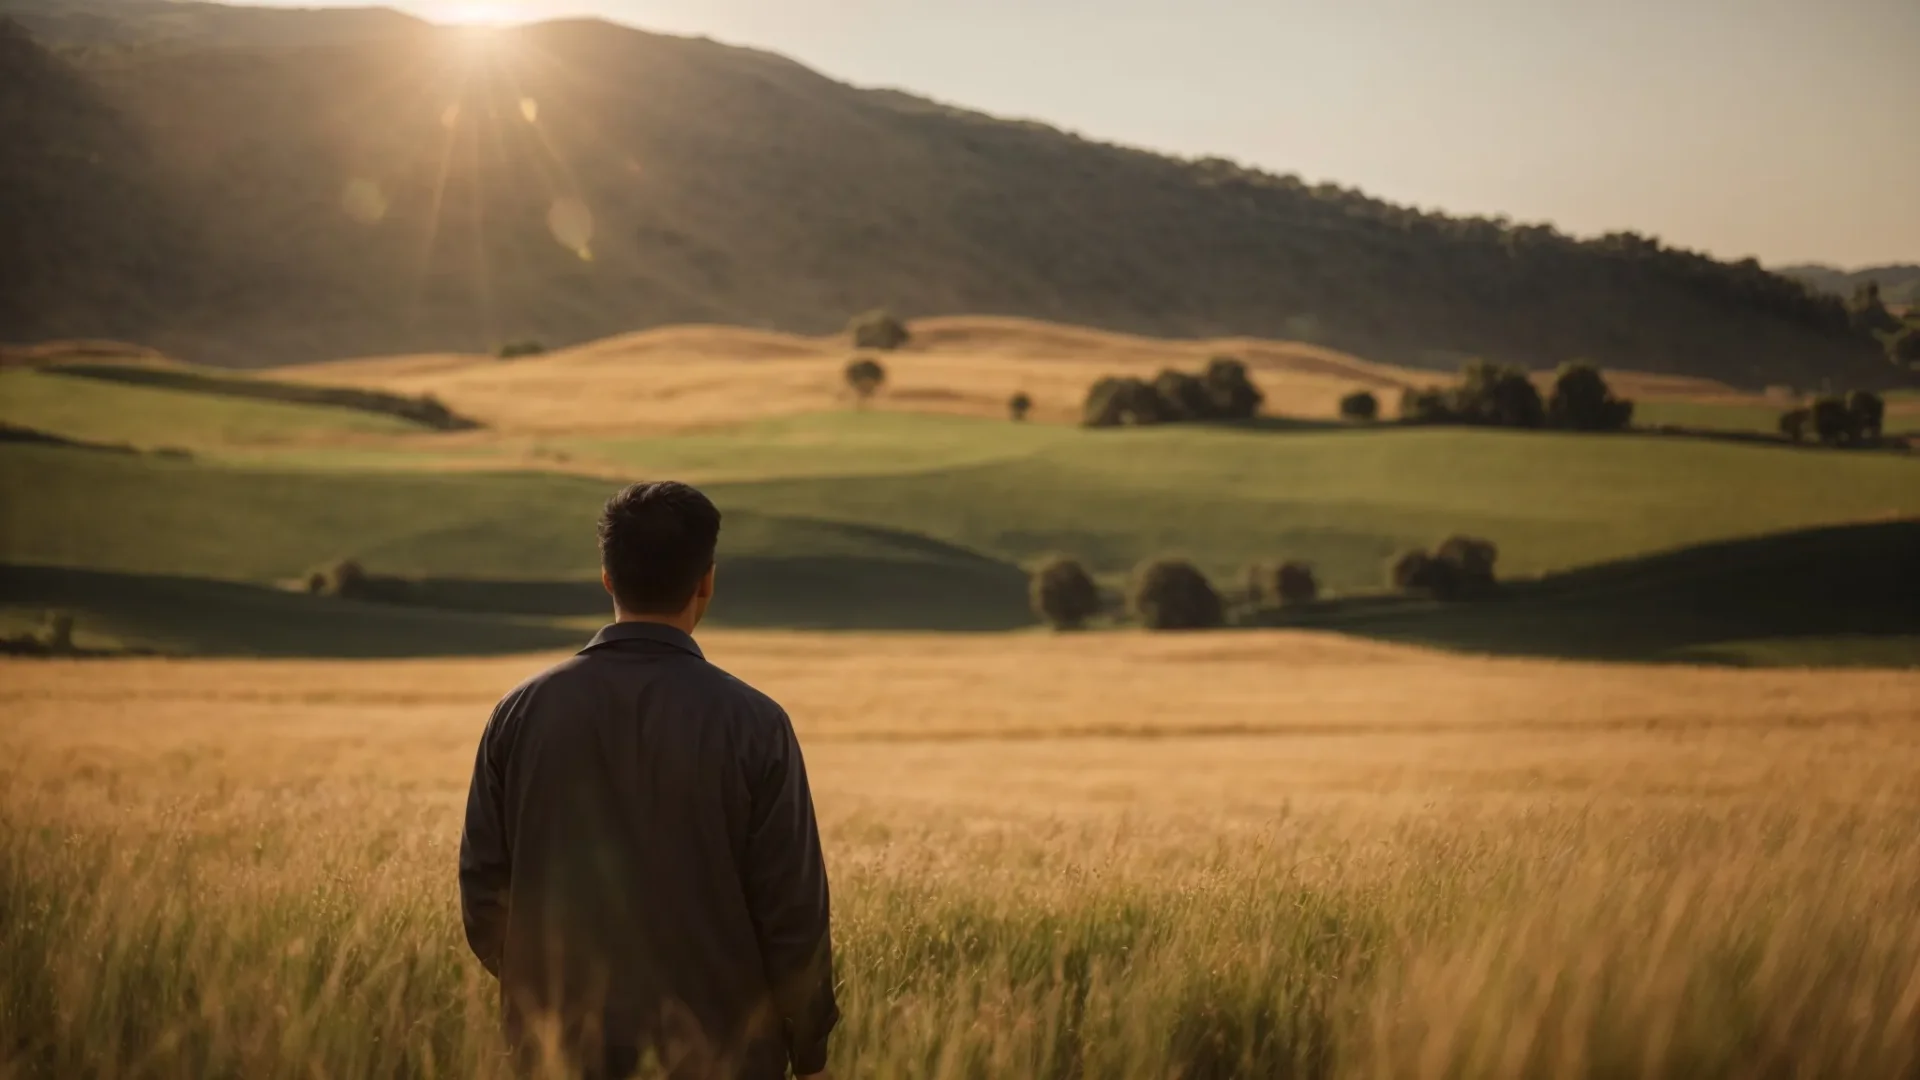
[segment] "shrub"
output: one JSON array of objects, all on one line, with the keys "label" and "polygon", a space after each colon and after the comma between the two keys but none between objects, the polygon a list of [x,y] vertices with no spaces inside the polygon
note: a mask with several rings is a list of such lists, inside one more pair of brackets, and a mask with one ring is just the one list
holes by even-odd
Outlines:
[{"label": "shrub", "polygon": [[1884,400],[1876,393],[1866,390],[1856,390],[1848,395],[1846,404],[1853,423],[1855,437],[1860,440],[1871,441],[1879,439],[1883,429],[1885,410]]},{"label": "shrub", "polygon": [[1859,434],[1855,416],[1844,399],[1832,395],[1820,397],[1814,401],[1811,408],[1811,427],[1816,438],[1822,443],[1829,446],[1847,445],[1855,441]]},{"label": "shrub", "polygon": [[1798,407],[1782,413],[1778,426],[1781,434],[1796,444],[1804,441],[1811,419],[1811,410],[1805,407]]},{"label": "shrub", "polygon": [[512,342],[501,345],[496,352],[497,358],[505,360],[542,355],[546,350],[540,342],[531,339]]},{"label": "shrub", "polygon": [[848,331],[856,348],[889,351],[900,348],[910,340],[911,336],[906,324],[885,309],[878,309],[853,317],[849,324]]},{"label": "shrub", "polygon": [[1274,576],[1274,587],[1273,598],[1282,606],[1310,603],[1318,597],[1317,579],[1310,565],[1299,561],[1286,561],[1276,568]]},{"label": "shrub", "polygon": [[1379,412],[1379,400],[1372,392],[1362,390],[1350,393],[1341,398],[1339,405],[1339,414],[1343,419],[1363,422],[1377,420]]},{"label": "shrub", "polygon": [[1152,630],[1204,629],[1220,626],[1224,620],[1223,606],[1219,596],[1205,576],[1189,562],[1175,559],[1160,559],[1143,564],[1135,573],[1129,595],[1129,608],[1143,625]]},{"label": "shrub", "polygon": [[1036,568],[1030,579],[1030,598],[1034,612],[1056,629],[1065,630],[1079,629],[1102,608],[1098,586],[1079,561],[1065,557],[1053,557]]},{"label": "shrub", "polygon": [[1553,426],[1576,431],[1615,431],[1625,429],[1631,421],[1633,404],[1613,396],[1600,371],[1591,365],[1576,362],[1564,365],[1559,369],[1548,405],[1548,416]]},{"label": "shrub", "polygon": [[1008,399],[1008,409],[1010,418],[1015,422],[1025,421],[1032,407],[1032,400],[1026,392],[1017,392]]},{"label": "shrub", "polygon": [[1126,377],[1108,377],[1094,384],[1083,407],[1083,426],[1098,428],[1162,423],[1168,418],[1167,407],[1153,387],[1138,378]]},{"label": "shrub", "polygon": [[1215,357],[1209,361],[1201,380],[1210,403],[1210,418],[1232,420],[1251,419],[1257,415],[1264,401],[1264,396],[1251,380],[1243,362],[1231,357]]},{"label": "shrub", "polygon": [[845,381],[861,401],[868,399],[884,384],[886,377],[885,369],[876,359],[860,357],[848,362],[844,372]]}]

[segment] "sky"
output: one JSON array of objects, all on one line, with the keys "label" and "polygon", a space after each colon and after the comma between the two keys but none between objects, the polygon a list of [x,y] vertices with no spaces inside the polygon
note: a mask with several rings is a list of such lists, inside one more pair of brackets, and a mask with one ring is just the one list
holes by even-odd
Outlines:
[{"label": "sky", "polygon": [[1773,266],[1810,260],[1847,266],[1920,261],[1920,0],[781,0],[402,0],[392,5],[438,21],[530,21],[574,13],[773,50],[853,84],[894,87],[1004,116],[1037,119],[1089,137],[1190,156],[1217,155],[1431,209],[1550,222],[1579,236],[1628,229],[1727,258],[1756,257]]}]

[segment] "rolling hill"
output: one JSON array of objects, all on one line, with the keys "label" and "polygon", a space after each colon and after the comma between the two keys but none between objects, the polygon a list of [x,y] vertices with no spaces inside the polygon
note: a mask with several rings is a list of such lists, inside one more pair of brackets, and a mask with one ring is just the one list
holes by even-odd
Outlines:
[{"label": "rolling hill", "polygon": [[1749,263],[1724,264],[1626,233],[1581,242],[1545,228],[1445,217],[1218,161],[1180,161],[888,92],[846,87],[779,56],[582,20],[492,32],[435,28],[389,13],[264,11],[131,0],[0,0],[16,21],[0,32],[0,227],[11,253],[0,265],[0,340],[103,336],[150,344],[187,359],[255,367],[377,353],[479,351],[522,337],[558,346],[666,323],[704,322],[821,334],[876,303],[916,316],[990,311],[1177,337],[1259,336],[1298,339],[1391,363],[1450,368],[1471,354],[1543,367],[1580,355],[1617,368],[1706,376],[1743,386],[1889,383],[1898,376],[1872,343],[1849,333],[1839,303]]},{"label": "rolling hill", "polygon": [[1883,302],[1893,305],[1920,306],[1920,264],[1897,264],[1848,270],[1820,264],[1801,264],[1777,268],[1778,273],[1803,282],[1810,287],[1838,297],[1850,297],[1859,286],[1872,282],[1879,284]]}]

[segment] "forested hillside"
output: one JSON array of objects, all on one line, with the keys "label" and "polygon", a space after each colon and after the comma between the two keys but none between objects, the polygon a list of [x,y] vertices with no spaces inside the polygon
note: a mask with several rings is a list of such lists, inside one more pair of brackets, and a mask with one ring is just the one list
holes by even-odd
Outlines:
[{"label": "forested hillside", "polygon": [[257,11],[143,2],[0,0],[18,20],[0,34],[0,229],[9,249],[0,290],[0,340],[114,336],[192,359],[253,367],[333,356],[427,350],[483,350],[524,338],[556,345],[664,323],[706,321],[814,332],[836,328],[854,311],[884,304],[906,315],[1010,313],[1168,336],[1247,334],[1312,340],[1383,360],[1450,368],[1469,355],[1541,367],[1581,356],[1611,367],[1707,375],[1741,384],[1864,385],[1896,378],[1877,343],[1851,329],[1841,302],[1749,263],[1724,264],[1631,234],[1576,241],[1549,228],[1445,217],[1219,161],[1183,161],[830,80],[780,56],[583,20],[488,32],[430,27],[390,13]]}]

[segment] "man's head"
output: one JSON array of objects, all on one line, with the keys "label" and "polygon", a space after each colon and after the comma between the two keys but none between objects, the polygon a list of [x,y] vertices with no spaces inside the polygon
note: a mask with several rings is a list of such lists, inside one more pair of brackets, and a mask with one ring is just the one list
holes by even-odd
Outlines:
[{"label": "man's head", "polygon": [[713,593],[714,559],[721,514],[707,497],[690,486],[672,481],[634,484],[609,499],[597,525],[605,586],[615,601],[617,618],[666,622],[690,631],[704,616]]}]

